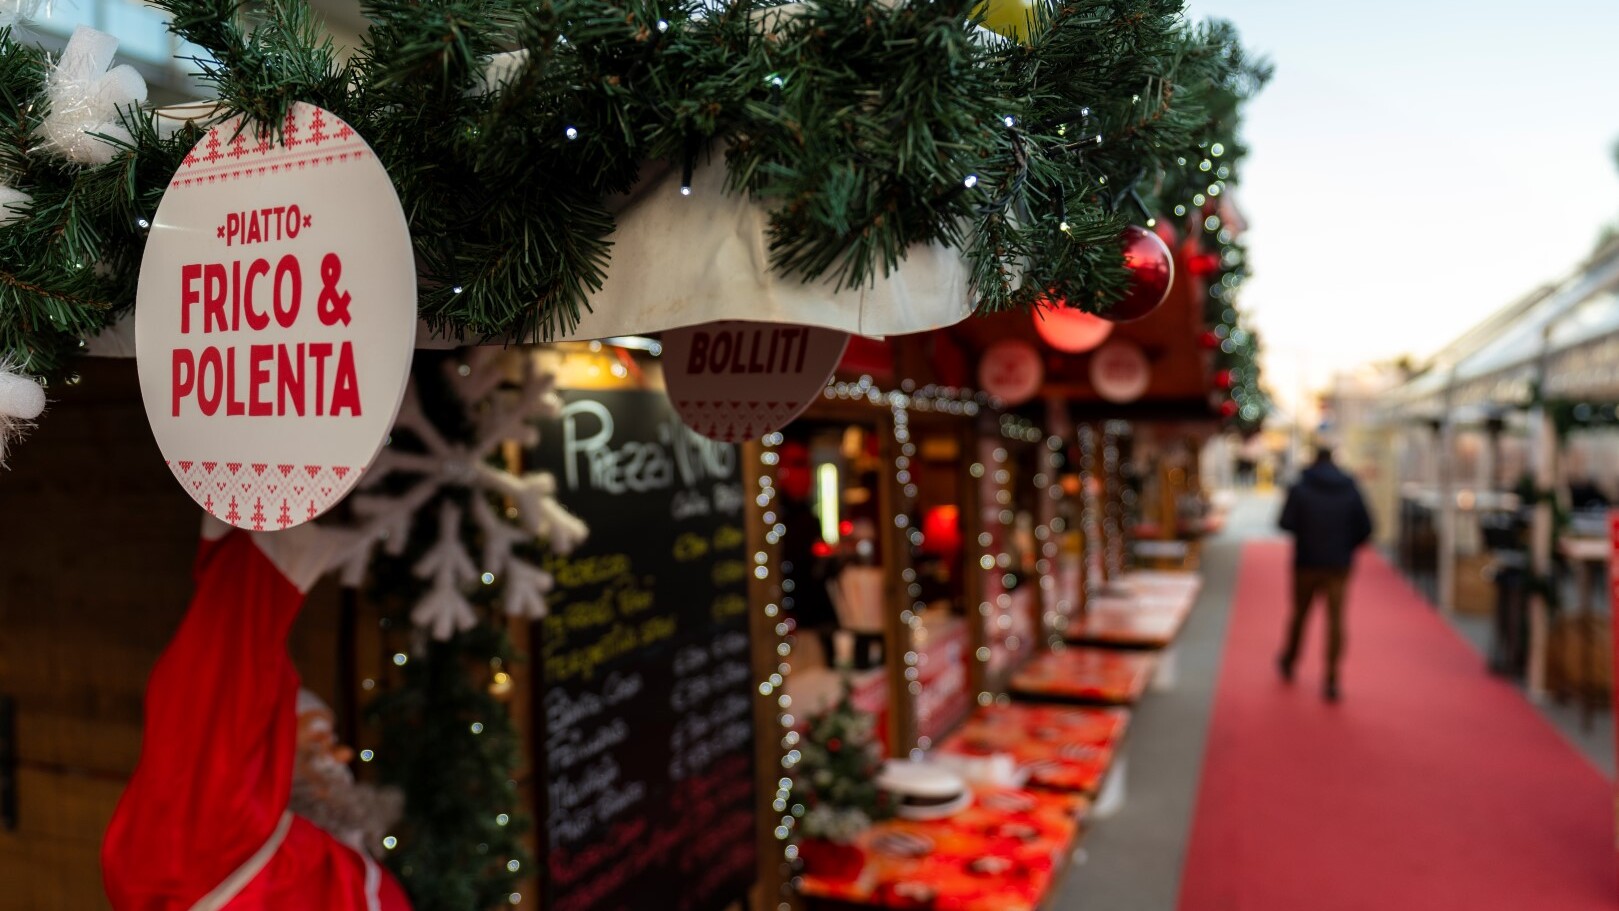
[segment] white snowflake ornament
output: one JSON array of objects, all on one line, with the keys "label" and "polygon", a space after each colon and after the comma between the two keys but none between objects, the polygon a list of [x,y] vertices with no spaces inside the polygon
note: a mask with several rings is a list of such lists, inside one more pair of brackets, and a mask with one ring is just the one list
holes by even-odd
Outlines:
[{"label": "white snowflake ornament", "polygon": [[[478,621],[467,592],[479,584],[501,584],[500,608],[510,616],[538,619],[546,615],[546,597],[555,581],[545,570],[516,556],[518,547],[539,537],[551,550],[567,554],[585,540],[588,528],[557,501],[555,478],[540,471],[517,476],[488,462],[506,441],[537,445],[536,417],[559,416],[562,404],[554,389],[554,376],[537,372],[531,358],[523,358],[516,391],[502,388],[508,380],[498,349],[476,349],[465,363],[451,370],[448,378],[460,402],[474,414],[475,438],[466,442],[447,440],[426,414],[414,387],[408,389],[395,422],[395,433],[407,432],[421,443],[422,451],[384,450],[362,480],[362,492],[352,498],[353,510],[362,523],[351,544],[335,557],[345,585],[360,585],[376,546],[395,557],[403,553],[416,524],[433,501],[440,500],[435,543],[412,570],[431,585],[410,613],[413,623],[441,641],[475,626]],[[470,524],[481,537],[480,562],[475,562],[467,544],[467,516],[444,495],[450,491],[466,491]],[[379,483],[388,476],[411,478],[402,494],[376,493]],[[493,503],[510,502],[517,522],[510,522]]]}]

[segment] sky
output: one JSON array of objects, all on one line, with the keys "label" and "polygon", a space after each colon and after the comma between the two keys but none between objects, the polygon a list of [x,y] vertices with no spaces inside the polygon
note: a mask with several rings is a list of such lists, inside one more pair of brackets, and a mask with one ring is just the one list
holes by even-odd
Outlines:
[{"label": "sky", "polygon": [[1247,219],[1252,278],[1242,290],[1241,306],[1261,335],[1268,383],[1285,408],[1294,406],[1338,371],[1404,354],[1427,356],[1501,306],[1574,270],[1592,250],[1602,226],[1619,220],[1619,173],[1612,153],[1619,134],[1619,0],[1540,0],[1534,3],[1449,0],[1190,0],[1189,17],[1233,20],[1247,45],[1275,63],[1275,78],[1249,107],[1243,135],[1251,150],[1236,198]]}]

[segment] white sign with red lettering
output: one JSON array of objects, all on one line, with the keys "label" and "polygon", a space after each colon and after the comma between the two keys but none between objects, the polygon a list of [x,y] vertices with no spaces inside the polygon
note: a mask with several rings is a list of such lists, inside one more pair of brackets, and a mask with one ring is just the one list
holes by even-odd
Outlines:
[{"label": "white sign with red lettering", "polygon": [[1099,348],[1090,356],[1089,375],[1092,384],[1101,398],[1112,403],[1129,403],[1141,398],[1149,388],[1151,376],[1150,363],[1141,348],[1131,341],[1115,340]]},{"label": "white sign with red lettering", "polygon": [[187,492],[211,514],[241,528],[272,531],[309,521],[339,501],[353,487],[386,440],[407,383],[417,324],[414,258],[407,226],[393,184],[370,148],[348,125],[323,108],[296,104],[275,136],[242,128],[235,118],[210,130],[177,170],[156,213],[142,263],[135,319],[138,372],[147,415],[168,465]]},{"label": "white sign with red lettering", "polygon": [[978,376],[980,388],[1002,400],[1003,405],[1014,406],[1026,402],[1038,393],[1044,380],[1044,364],[1039,351],[1030,343],[1017,339],[1005,339],[991,344],[980,357]]},{"label": "white sign with red lettering", "polygon": [[759,438],[788,424],[821,395],[847,347],[849,333],[809,326],[725,320],[669,331],[663,337],[666,391],[683,421],[698,433],[722,442],[740,442]]}]

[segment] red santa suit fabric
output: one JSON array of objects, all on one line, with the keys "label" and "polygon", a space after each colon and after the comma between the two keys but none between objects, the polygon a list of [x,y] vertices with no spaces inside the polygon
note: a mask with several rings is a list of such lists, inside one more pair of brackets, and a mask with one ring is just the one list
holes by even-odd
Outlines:
[{"label": "red santa suit fabric", "polygon": [[320,529],[309,527],[266,537],[235,530],[202,540],[194,570],[197,591],[176,636],[155,666],[146,694],[144,739],[140,761],[111,823],[101,852],[105,886],[115,911],[314,911],[409,911],[409,903],[398,883],[374,861],[308,822],[287,813],[296,745],[298,675],[284,647],[290,628],[316,575]]}]

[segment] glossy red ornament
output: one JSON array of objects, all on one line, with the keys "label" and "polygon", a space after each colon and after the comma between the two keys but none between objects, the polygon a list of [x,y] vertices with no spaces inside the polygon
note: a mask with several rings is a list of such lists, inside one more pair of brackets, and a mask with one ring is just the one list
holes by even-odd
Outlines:
[{"label": "glossy red ornament", "polygon": [[1231,418],[1237,415],[1239,408],[1238,404],[1233,400],[1227,399],[1221,403],[1220,408],[1221,415],[1226,418]]},{"label": "glossy red ornament", "polygon": [[1120,323],[1141,319],[1156,310],[1166,299],[1174,277],[1173,259],[1170,250],[1161,238],[1147,229],[1132,225],[1127,227],[1121,235],[1125,265],[1131,274],[1129,285],[1122,299],[1116,303],[1102,316],[1111,322]]},{"label": "glossy red ornament", "polygon": [[1206,350],[1214,350],[1219,348],[1221,344],[1221,339],[1214,331],[1205,331],[1198,338],[1199,345]]},{"label": "glossy red ornament", "polygon": [[1112,331],[1113,323],[1103,318],[1069,306],[1064,301],[1045,298],[1037,304],[1033,317],[1037,333],[1044,342],[1059,351],[1076,354],[1093,350],[1104,342]]},{"label": "glossy red ornament", "polygon": [[1218,386],[1224,389],[1230,389],[1234,384],[1234,377],[1232,371],[1228,369],[1218,371],[1215,375],[1215,381]]}]

